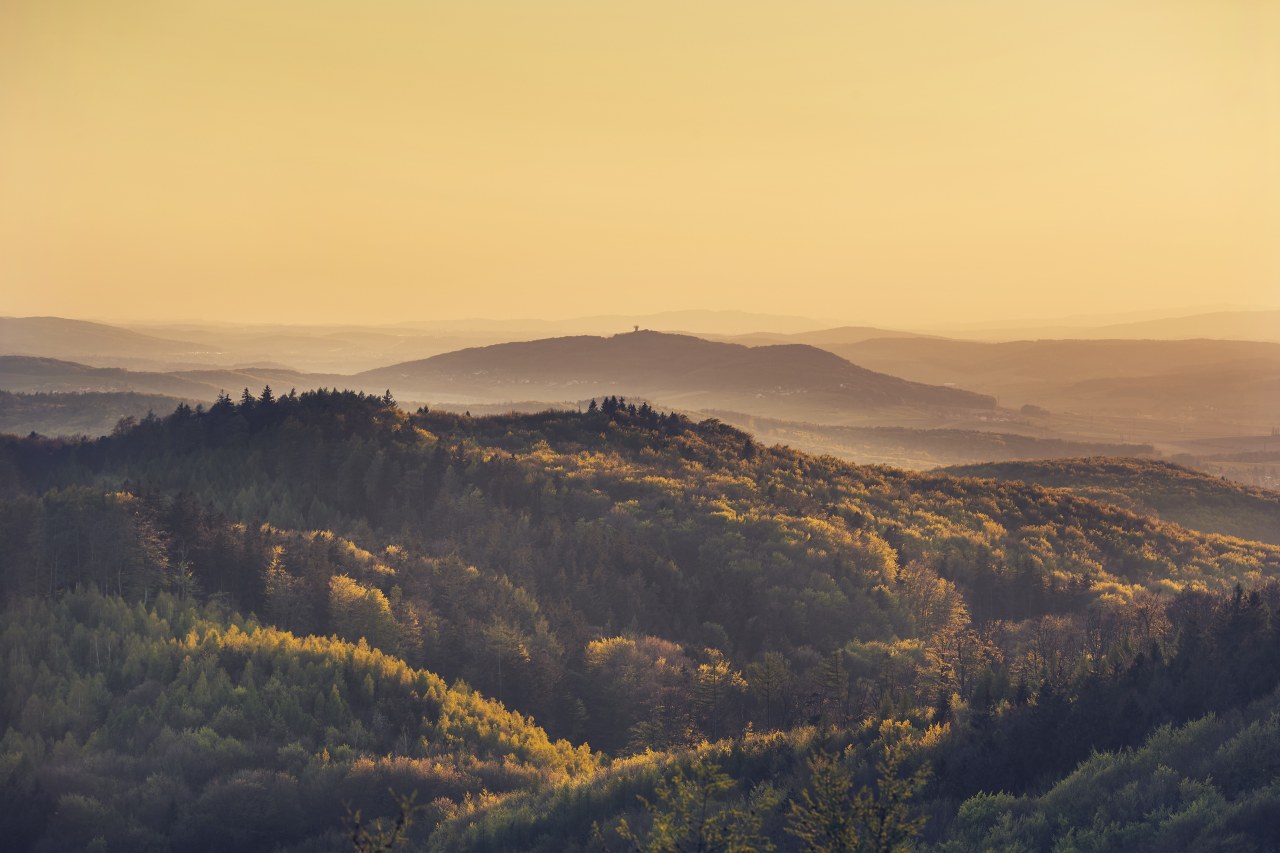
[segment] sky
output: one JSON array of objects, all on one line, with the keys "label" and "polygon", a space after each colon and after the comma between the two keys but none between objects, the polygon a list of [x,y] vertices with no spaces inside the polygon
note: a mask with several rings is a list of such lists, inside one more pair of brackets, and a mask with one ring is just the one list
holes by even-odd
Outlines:
[{"label": "sky", "polygon": [[0,0],[0,314],[143,320],[184,319],[278,322],[380,322],[465,317],[549,317],[709,308],[796,314],[843,322],[913,325],[1213,307],[1280,307],[1280,6],[1275,0],[900,0],[681,0],[365,0]]}]

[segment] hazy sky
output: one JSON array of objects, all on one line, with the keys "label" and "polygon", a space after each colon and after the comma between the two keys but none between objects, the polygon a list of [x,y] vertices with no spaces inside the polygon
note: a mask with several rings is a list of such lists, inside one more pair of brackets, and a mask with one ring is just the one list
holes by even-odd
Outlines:
[{"label": "hazy sky", "polygon": [[0,0],[0,315],[59,314],[78,317],[381,321],[460,316],[551,316],[709,307],[784,312],[842,321],[907,324],[1203,306],[1280,306],[1280,3],[1275,0],[788,0],[781,2],[690,0],[365,0]]}]

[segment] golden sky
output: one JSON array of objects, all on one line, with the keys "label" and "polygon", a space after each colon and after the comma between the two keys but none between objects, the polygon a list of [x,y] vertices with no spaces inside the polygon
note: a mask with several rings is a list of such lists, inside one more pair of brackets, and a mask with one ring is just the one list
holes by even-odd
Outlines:
[{"label": "golden sky", "polygon": [[286,321],[390,321],[465,316],[559,316],[688,308],[735,308],[896,325],[1206,306],[1280,306],[1280,3],[1275,0],[785,0],[454,0],[0,0],[0,314],[146,319],[189,318]]}]

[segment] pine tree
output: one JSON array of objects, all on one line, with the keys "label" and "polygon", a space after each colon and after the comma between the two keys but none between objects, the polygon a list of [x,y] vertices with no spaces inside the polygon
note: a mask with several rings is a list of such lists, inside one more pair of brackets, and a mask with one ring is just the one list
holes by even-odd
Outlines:
[{"label": "pine tree", "polygon": [[842,760],[825,753],[819,753],[809,758],[810,783],[789,806],[787,832],[800,840],[806,850],[816,853],[842,853],[859,849],[858,823],[851,797],[852,775]]},{"label": "pine tree", "polygon": [[734,787],[734,781],[713,763],[702,757],[686,772],[681,768],[671,779],[660,782],[655,790],[656,802],[641,798],[652,822],[647,832],[638,835],[624,818],[619,822],[618,835],[641,853],[739,853],[743,851],[771,851],[776,847],[762,832],[764,817],[778,805],[781,794],[769,785],[756,786],[741,805],[730,805],[723,802]]},{"label": "pine tree", "polygon": [[876,766],[877,776],[875,793],[864,787],[854,802],[855,813],[862,825],[862,849],[872,853],[904,853],[913,849],[913,841],[923,828],[927,818],[911,816],[911,801],[926,783],[931,772],[926,764],[904,778],[900,774],[908,754],[909,724],[885,720],[880,727],[881,757]]},{"label": "pine tree", "polygon": [[818,853],[905,853],[913,848],[913,841],[923,828],[925,818],[911,816],[911,801],[928,779],[929,769],[925,765],[903,779],[900,772],[908,754],[909,724],[886,720],[881,724],[879,741],[881,756],[876,765],[877,777],[874,788],[863,788],[851,797],[853,778],[847,764],[848,752],[843,759],[820,753],[809,760],[811,775],[809,786],[789,806],[787,832],[801,840],[806,850]]}]

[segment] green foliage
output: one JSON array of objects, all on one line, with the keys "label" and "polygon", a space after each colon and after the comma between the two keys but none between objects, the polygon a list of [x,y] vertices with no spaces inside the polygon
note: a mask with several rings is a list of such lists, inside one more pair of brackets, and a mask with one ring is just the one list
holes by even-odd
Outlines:
[{"label": "green foliage", "polygon": [[370,647],[314,637],[302,638],[161,594],[149,608],[90,593],[73,593],[53,602],[27,601],[6,611],[0,634],[0,677],[7,686],[0,703],[0,767],[8,767],[10,792],[29,799],[44,789],[58,800],[57,813],[80,815],[75,821],[51,820],[38,835],[61,849],[77,849],[102,834],[110,845],[131,848],[147,837],[147,845],[180,849],[268,849],[287,839],[326,835],[336,830],[327,807],[352,798],[365,814],[391,812],[397,804],[368,795],[389,785],[419,793],[437,818],[470,795],[528,788],[591,771],[597,762],[588,751],[552,741],[526,718]]},{"label": "green foliage", "polygon": [[[989,626],[1121,607],[1141,594],[1228,588],[1238,580],[1255,585],[1280,571],[1280,548],[1198,535],[1095,503],[1016,484],[982,483],[857,466],[753,443],[748,456],[746,436],[712,420],[700,424],[614,399],[593,412],[467,418],[433,411],[407,415],[380,398],[335,391],[274,397],[224,400],[205,412],[183,411],[91,443],[14,440],[0,449],[25,495],[0,508],[0,548],[32,573],[4,579],[11,595],[43,593],[85,582],[108,588],[85,564],[91,533],[38,495],[45,487],[137,483],[139,513],[166,541],[168,566],[154,584],[132,563],[116,576],[138,589],[196,587],[299,633],[333,633],[399,653],[534,715],[549,731],[618,752],[724,736],[743,729],[786,727],[815,718],[839,723],[887,708],[941,707],[939,697],[967,700],[1003,655]],[[637,685],[586,668],[591,642],[617,636],[652,637],[678,645],[691,673],[706,663],[702,649],[713,648],[746,685],[727,680],[727,690],[673,672],[658,700],[622,701]],[[330,579],[343,575],[365,590],[367,612],[356,616],[352,596],[333,598]],[[1029,672],[1031,689],[1059,672]]]},{"label": "green foliage", "polygon": [[875,785],[853,792],[854,777],[847,763],[853,749],[847,749],[842,759],[820,752],[809,759],[810,783],[789,806],[787,832],[800,840],[805,850],[826,853],[902,853],[913,849],[913,841],[923,829],[926,819],[911,813],[912,801],[928,780],[929,768],[923,765],[904,777],[901,770],[909,754],[908,746],[912,738],[910,726],[887,720],[881,724],[873,752],[878,754]]},{"label": "green foliage", "polygon": [[880,754],[876,764],[876,788],[874,794],[867,788],[859,792],[854,810],[862,826],[861,849],[873,853],[900,853],[911,849],[912,840],[919,835],[926,821],[924,817],[911,815],[912,800],[928,780],[930,769],[923,765],[905,777],[901,774],[908,752],[911,726],[887,720],[880,725],[878,748]]},{"label": "green foliage", "polygon": [[1252,487],[1170,463],[1148,460],[1094,457],[1090,458],[964,466],[948,470],[956,475],[1014,480],[1068,490],[1079,495],[1173,522],[1192,529],[1280,545],[1280,494],[1270,490]]},{"label": "green foliage", "polygon": [[1156,850],[1271,849],[1280,808],[1276,743],[1280,742],[1280,699],[1273,695],[1246,710],[1220,718],[1210,716],[1180,728],[1162,727],[1140,749],[1130,752],[1097,754],[1041,796],[978,795],[962,804],[949,840],[937,847],[941,851],[964,851],[976,849],[1069,850]]},{"label": "green foliage", "polygon": [[[398,412],[388,399],[333,391],[283,396],[246,393],[203,410],[145,419],[99,441],[0,440],[0,593],[7,608],[0,632],[0,827],[40,849],[341,847],[351,840],[332,817],[349,801],[370,844],[385,842],[400,804],[374,791],[417,791],[426,811],[400,835],[438,850],[585,850],[594,823],[604,843],[642,847],[907,849],[915,840],[1029,848],[1116,843],[1086,795],[1061,780],[1090,755],[1140,746],[1159,726],[1237,712],[1279,684],[1280,548],[1196,533],[1059,491],[855,466],[759,444],[714,420],[698,424],[612,397],[589,412],[487,417]],[[1171,817],[1160,839],[1190,844],[1214,826],[1246,838],[1270,807],[1271,729],[1262,724],[1232,740],[1210,781],[1166,754],[1148,786],[1116,787],[1113,806],[1129,818],[1153,804]],[[1212,819],[1215,808],[1233,813],[1229,827]],[[1038,796],[1061,781],[1062,797]]]},{"label": "green foliage", "polygon": [[46,436],[107,435],[123,420],[133,423],[143,420],[150,412],[167,412],[184,403],[174,397],[132,392],[32,393],[14,393],[0,390],[0,433],[23,435],[33,432]]},{"label": "green foliage", "polygon": [[787,832],[800,840],[805,849],[817,853],[845,853],[858,850],[860,841],[859,826],[862,817],[856,809],[864,801],[852,799],[853,776],[839,759],[823,753],[818,753],[809,759],[810,782],[808,787],[800,792],[799,798],[790,803]]},{"label": "green foliage", "polygon": [[380,590],[363,586],[346,575],[335,575],[330,579],[329,592],[329,623],[332,629],[341,636],[362,639],[375,647],[394,653],[399,652],[400,642],[399,638],[400,628],[396,621],[387,598]]},{"label": "green foliage", "polygon": [[717,765],[706,760],[700,760],[657,784],[654,801],[643,800],[649,820],[648,830],[637,834],[625,819],[618,826],[618,835],[636,850],[645,853],[740,853],[774,850],[774,843],[761,832],[764,816],[778,805],[781,795],[774,787],[763,784],[753,788],[740,806],[725,802],[726,796],[736,785]]}]

